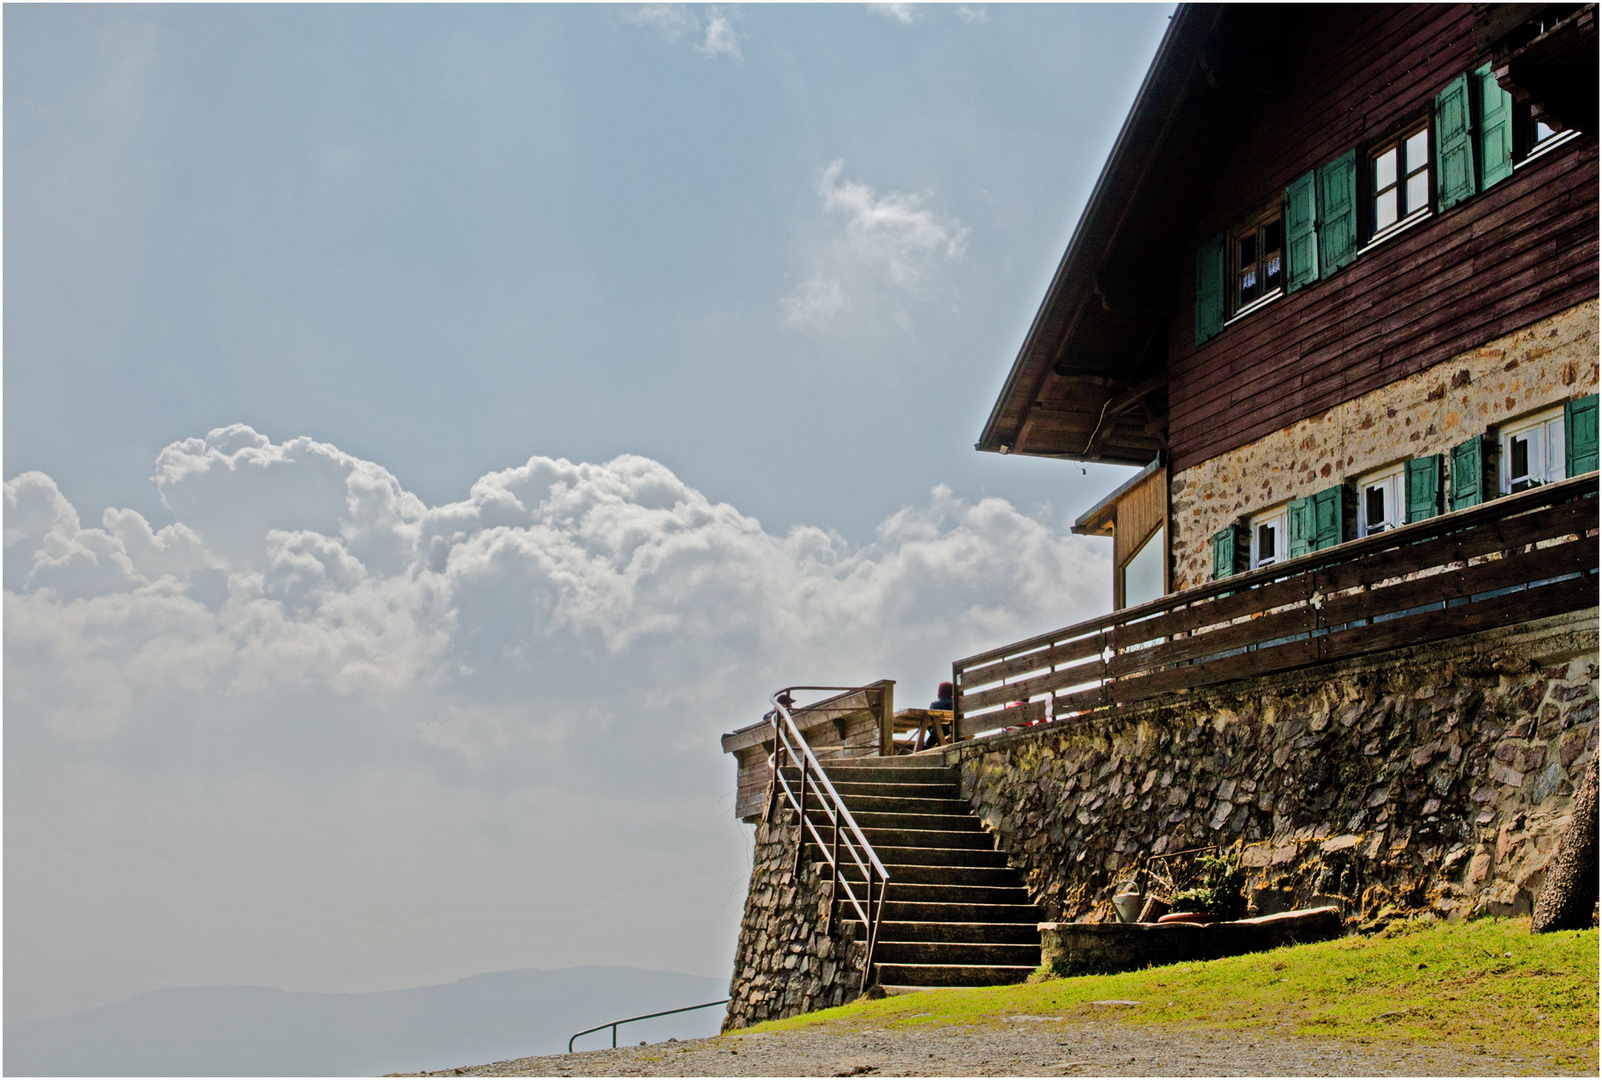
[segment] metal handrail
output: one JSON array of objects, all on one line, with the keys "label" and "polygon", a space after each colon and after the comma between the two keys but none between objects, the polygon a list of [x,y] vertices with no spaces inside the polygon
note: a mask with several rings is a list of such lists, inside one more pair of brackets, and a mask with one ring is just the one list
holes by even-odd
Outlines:
[{"label": "metal handrail", "polygon": [[[866,929],[867,947],[859,989],[866,989],[870,981],[880,921],[890,876],[799,730],[789,709],[791,692],[801,690],[857,691],[863,687],[790,686],[774,693],[770,699],[773,705],[774,752],[771,761],[771,786],[766,818],[771,820],[781,791],[798,813],[794,874],[798,875],[808,830],[830,867],[830,904],[826,932],[832,935],[839,891],[843,888],[847,902],[854,908]],[[826,844],[822,834],[806,815],[809,776],[815,789],[824,795],[821,808],[828,817],[832,840]],[[866,883],[865,896],[859,901],[851,882],[840,873],[841,846],[863,874]],[[799,793],[792,790],[782,771],[786,756],[794,759],[800,768]],[[879,880],[878,901],[873,900],[875,875]]]},{"label": "metal handrail", "polygon": [[617,1048],[617,1029],[619,1025],[641,1020],[691,1011],[727,1004],[731,999],[726,998],[718,1001],[635,1016],[596,1026],[574,1034],[569,1041],[567,1053],[573,1053],[573,1042],[580,1036],[608,1028],[612,1028],[612,1048]]}]

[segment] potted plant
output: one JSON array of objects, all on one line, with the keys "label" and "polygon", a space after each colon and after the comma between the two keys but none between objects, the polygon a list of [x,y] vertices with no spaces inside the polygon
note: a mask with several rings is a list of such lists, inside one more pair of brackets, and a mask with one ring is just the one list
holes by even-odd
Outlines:
[{"label": "potted plant", "polygon": [[1171,898],[1172,912],[1161,917],[1160,922],[1200,922],[1231,921],[1244,917],[1247,905],[1245,890],[1246,875],[1237,862],[1223,855],[1202,854],[1198,857],[1193,882],[1189,887],[1174,892]]}]

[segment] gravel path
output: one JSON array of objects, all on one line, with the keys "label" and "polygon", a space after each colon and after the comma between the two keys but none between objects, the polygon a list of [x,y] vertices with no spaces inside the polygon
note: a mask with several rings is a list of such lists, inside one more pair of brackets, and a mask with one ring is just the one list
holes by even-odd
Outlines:
[{"label": "gravel path", "polygon": [[1478,1075],[1554,1074],[1553,1059],[1510,1056],[1485,1048],[1454,1049],[1387,1040],[1364,1043],[1311,1039],[1260,1029],[1249,1031],[1204,1031],[1054,1017],[1016,1016],[988,1023],[885,1027],[881,1021],[838,1021],[822,1027],[773,1032],[737,1033],[714,1038],[520,1059],[417,1076],[918,1076],[941,1075],[1273,1076]]}]

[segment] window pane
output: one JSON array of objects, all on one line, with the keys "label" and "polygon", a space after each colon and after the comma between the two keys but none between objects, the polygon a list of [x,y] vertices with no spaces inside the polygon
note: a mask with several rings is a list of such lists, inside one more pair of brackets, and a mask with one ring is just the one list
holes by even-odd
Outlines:
[{"label": "window pane", "polygon": [[1280,282],[1281,258],[1277,252],[1265,260],[1263,273],[1265,288],[1271,289],[1278,286]]},{"label": "window pane", "polygon": [[1243,268],[1257,261],[1256,246],[1256,237],[1255,233],[1239,239],[1239,256],[1238,265]]},{"label": "window pane", "polygon": [[1408,179],[1406,186],[1406,212],[1410,213],[1428,205],[1428,171],[1421,171]]},{"label": "window pane", "polygon": [[1368,534],[1383,530],[1386,518],[1385,507],[1385,487],[1376,485],[1368,488],[1366,492],[1366,524]]},{"label": "window pane", "polygon": [[1511,441],[1510,479],[1516,481],[1528,476],[1529,470],[1529,436],[1514,436]]},{"label": "window pane", "polygon": [[1167,552],[1166,547],[1165,530],[1161,529],[1136,553],[1124,567],[1124,598],[1126,606],[1132,606],[1160,598],[1164,593],[1164,567]]},{"label": "window pane", "polygon": [[1566,473],[1566,465],[1564,423],[1561,417],[1547,423],[1545,430],[1546,454],[1546,481],[1553,482],[1563,479]]},{"label": "window pane", "polygon": [[1397,189],[1393,187],[1380,195],[1375,200],[1375,226],[1376,230],[1385,228],[1398,220]]},{"label": "window pane", "polygon": [[1388,187],[1396,183],[1397,176],[1397,169],[1396,152],[1393,148],[1374,158],[1374,186],[1376,190]]},{"label": "window pane", "polygon": [[1281,223],[1278,219],[1265,224],[1262,229],[1262,248],[1265,253],[1279,252],[1281,245]]},{"label": "window pane", "polygon": [[1275,526],[1270,524],[1263,524],[1258,527],[1258,549],[1257,554],[1259,563],[1274,559],[1275,553]]},{"label": "window pane", "polygon": [[1413,172],[1428,163],[1428,128],[1419,131],[1408,138],[1405,144],[1406,168],[1408,172]]},{"label": "window pane", "polygon": [[1535,143],[1538,144],[1545,141],[1553,136],[1557,134],[1556,130],[1544,122],[1537,120],[1534,125],[1535,127]]}]

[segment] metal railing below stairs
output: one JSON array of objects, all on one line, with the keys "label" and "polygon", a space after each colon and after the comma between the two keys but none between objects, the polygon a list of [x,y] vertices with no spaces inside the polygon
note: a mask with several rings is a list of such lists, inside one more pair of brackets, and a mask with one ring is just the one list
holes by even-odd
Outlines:
[{"label": "metal railing below stairs", "polygon": [[[771,789],[765,817],[770,822],[782,793],[798,814],[794,874],[798,875],[809,831],[829,866],[831,896],[826,933],[832,934],[841,890],[866,930],[866,950],[860,988],[865,990],[870,982],[880,921],[890,877],[802,735],[791,712],[794,691],[855,691],[856,687],[788,686],[771,696],[774,751],[771,761]],[[866,894],[859,900],[852,883],[841,872],[842,851],[863,874]],[[807,815],[809,787],[828,820],[825,826],[831,833],[829,841]],[[783,771],[789,759],[794,761],[799,775],[795,791]],[[879,884],[877,902],[874,887],[876,876]]]},{"label": "metal railing below stairs", "polygon": [[611,1028],[612,1036],[612,1048],[617,1048],[617,1030],[619,1026],[627,1023],[723,1005],[727,1004],[731,999],[726,998],[716,1001],[697,1005],[662,1011],[626,1018],[603,1024],[579,1032],[570,1037],[567,1052],[572,1053],[575,1040],[584,1035]]}]

